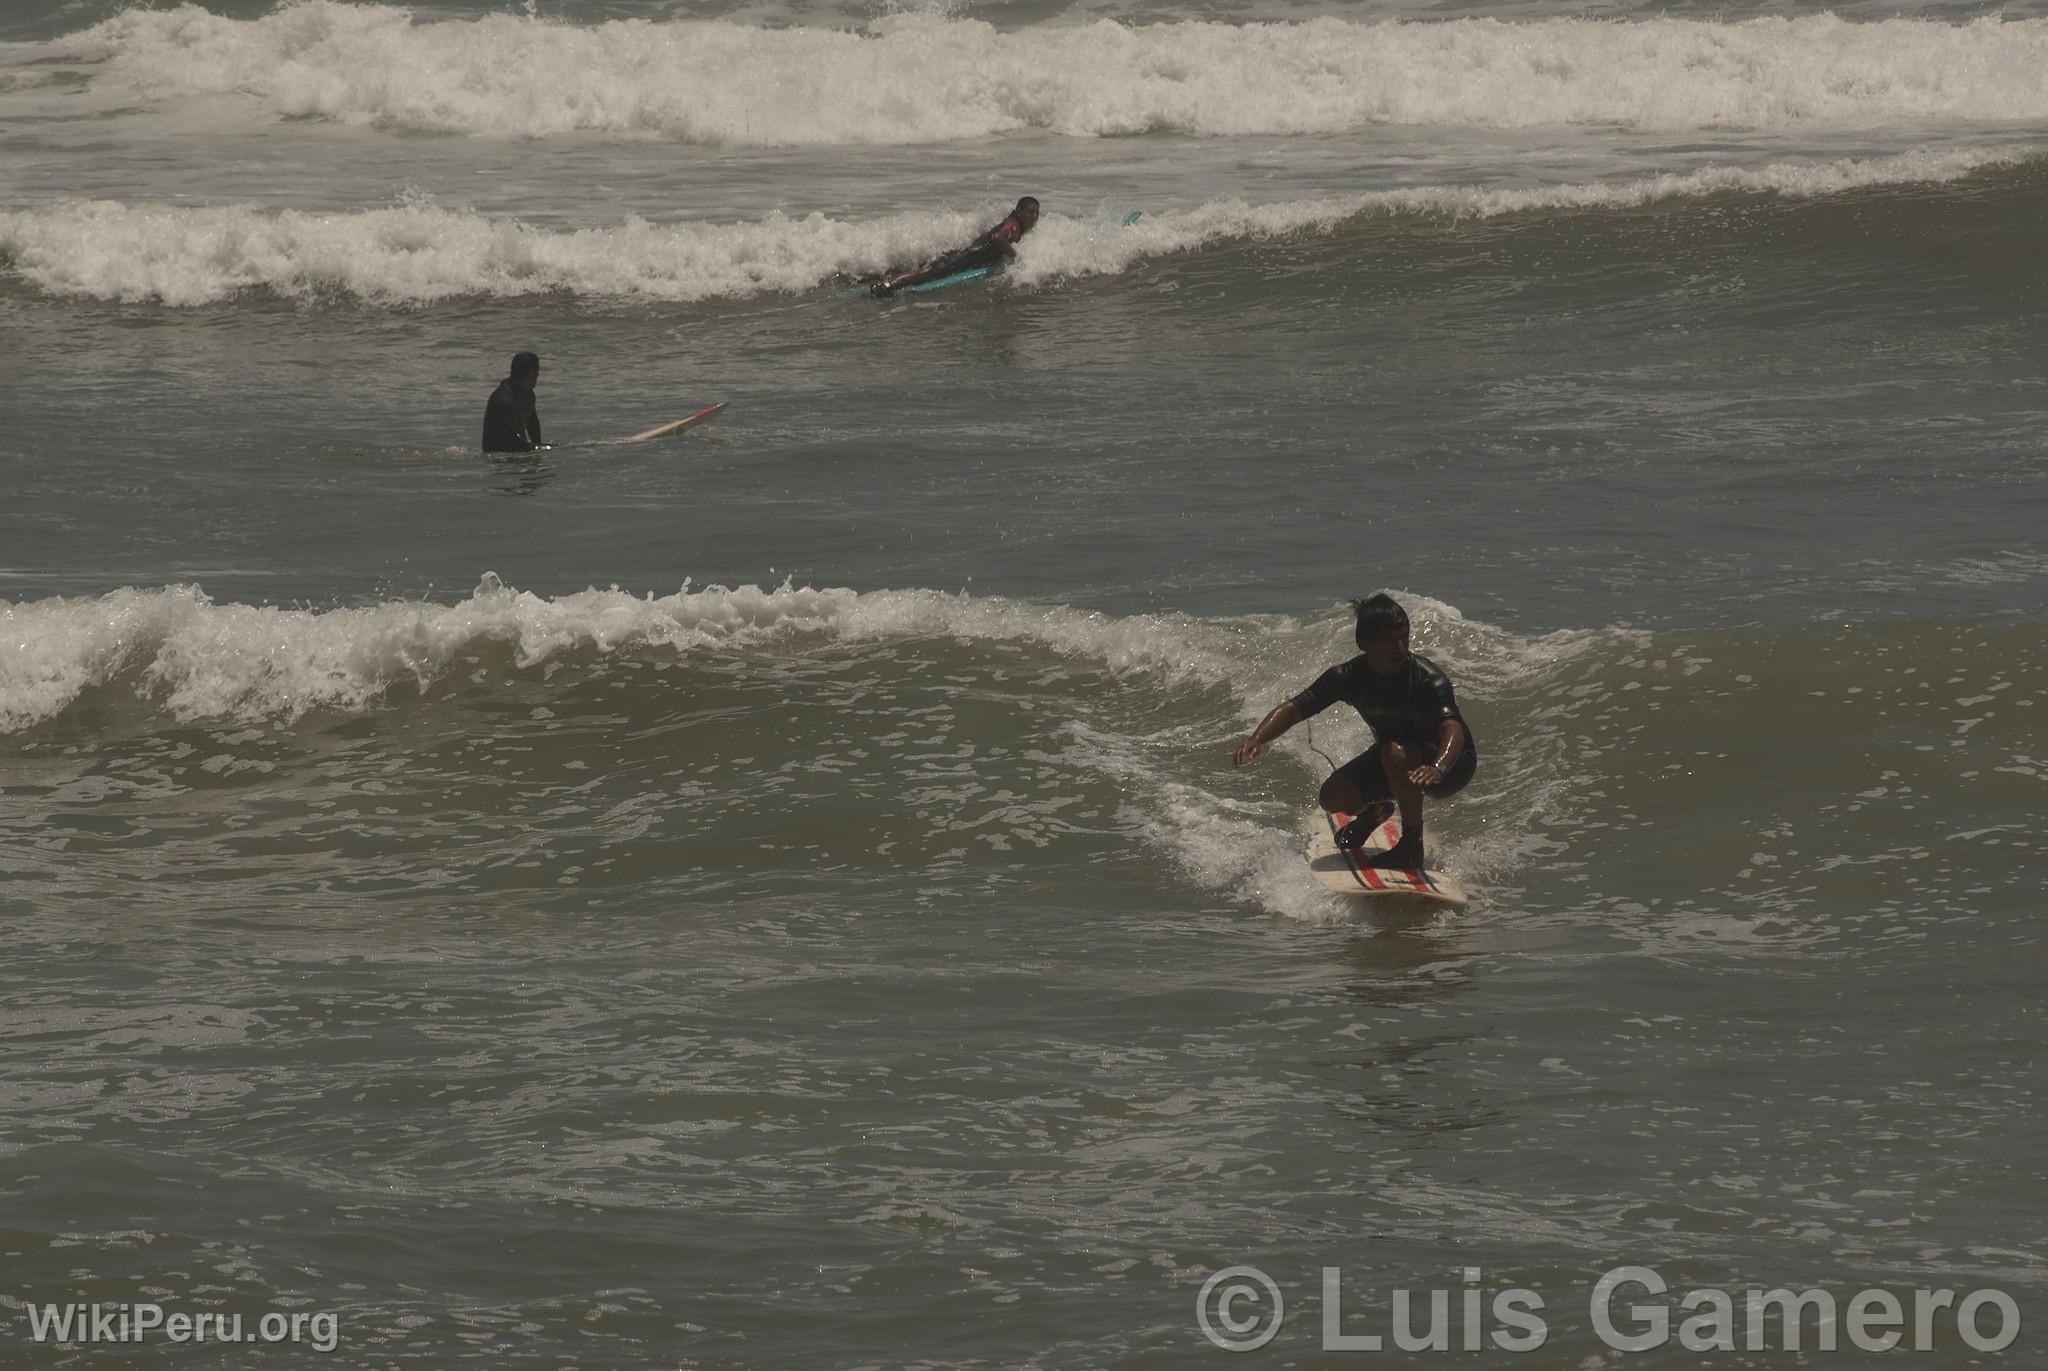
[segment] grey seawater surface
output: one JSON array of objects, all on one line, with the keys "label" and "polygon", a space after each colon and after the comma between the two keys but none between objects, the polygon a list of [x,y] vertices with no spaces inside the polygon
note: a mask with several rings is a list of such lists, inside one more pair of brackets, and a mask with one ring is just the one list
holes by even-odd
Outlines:
[{"label": "grey seawater surface", "polygon": [[[1831,628],[1599,635],[1541,646],[1426,618],[1424,640],[1461,678],[1488,756],[1488,790],[1439,818],[1438,845],[1480,892],[1462,915],[1351,911],[1310,887],[1293,852],[1314,753],[1296,746],[1233,776],[1219,754],[1252,700],[1342,647],[1342,617],[1176,627],[1191,654],[1241,652],[1245,687],[1177,674],[1170,658],[1115,669],[1085,650],[921,630],[836,645],[805,634],[756,652],[574,651],[535,672],[492,643],[365,715],[273,724],[80,719],[35,730],[10,746],[11,1096],[10,1245],[32,1291],[200,1308],[337,1310],[352,1363],[858,1364],[896,1361],[1179,1365],[1198,1353],[1193,1296],[1208,1273],[1250,1262],[1279,1282],[1295,1314],[1271,1356],[1315,1351],[1323,1266],[1344,1266],[1350,1333],[1388,1332],[1394,1288],[1530,1288],[1543,1293],[1552,1337],[1532,1365],[1576,1365],[1602,1352],[1585,1310],[1598,1274],[1633,1261],[1682,1286],[1996,1287],[2037,1299],[2031,1225],[2038,759],[2029,726],[2048,680],[2039,626]],[[1326,719],[1312,741],[1339,751],[1360,740]],[[1930,1364],[1969,1364],[1951,1329]]]},{"label": "grey seawater surface", "polygon": [[[1479,217],[1368,214],[1286,233],[1246,233],[1123,268],[883,306],[817,288],[688,302],[562,291],[405,304],[363,297],[311,263],[303,295],[257,287],[196,306],[53,292],[2,261],[0,911],[5,917],[0,1340],[54,1364],[97,1364],[108,1348],[34,1349],[29,1303],[156,1300],[173,1312],[335,1312],[341,1350],[268,1349],[285,1365],[1183,1366],[1209,1356],[1195,1302],[1210,1275],[1250,1263],[1285,1294],[1286,1326],[1252,1362],[1325,1364],[1322,1268],[1343,1268],[1343,1331],[1393,1337],[1392,1291],[1445,1289],[1458,1349],[1465,1290],[1536,1289],[1550,1336],[1526,1367],[1699,1365],[1680,1344],[1621,1357],[1589,1321],[1594,1281],[1628,1262],[1686,1288],[2001,1289],[2031,1320],[2044,1298],[2039,1222],[2042,709],[2041,223],[2048,195],[2034,130],[1392,132],[1352,139],[1000,138],[968,146],[771,152],[401,134],[179,106],[0,132],[19,212],[79,198],[355,213],[414,191],[565,234],[617,222],[1000,207],[1022,187],[1073,219],[1466,183],[1527,187],[2004,139],[2021,155],[1962,177],[1801,197],[1749,191]],[[1261,712],[1350,650],[1339,598],[1385,585],[1415,609],[1418,645],[1455,676],[1486,759],[1474,789],[1432,818],[1432,840],[1477,894],[1458,915],[1351,910],[1312,887],[1295,852],[1322,762],[1363,745],[1357,723],[1325,715],[1245,772],[1227,754]],[[678,444],[489,461],[470,451],[483,398],[514,346],[539,348],[550,437],[607,437],[725,398],[731,411]],[[1916,1367],[1995,1365],[1942,1319]],[[39,42],[102,16],[53,5],[4,35]],[[1715,1353],[1725,1366],[1827,1365],[1808,1326],[1805,1351]],[[142,1365],[216,1355],[149,1341],[114,1353]],[[568,25],[656,9],[541,7]],[[1383,1360],[1491,1362],[1500,1352],[1391,1352]]]},{"label": "grey seawater surface", "polygon": [[[466,593],[486,569],[542,595],[608,585],[664,594],[681,582],[976,588],[1119,609],[1274,610],[1378,584],[1414,585],[1485,620],[1541,627],[2029,611],[2040,602],[2039,572],[1973,577],[1979,562],[2026,568],[2038,550],[2041,271],[2019,230],[2048,197],[2047,162],[2029,160],[1947,185],[1878,187],[1808,201],[1744,192],[1630,210],[1525,213],[1477,223],[1364,219],[1298,239],[1225,245],[1113,275],[878,307],[826,291],[682,305],[539,296],[412,309],[255,295],[193,308],[54,298],[10,285],[10,329],[23,343],[9,564],[16,593],[194,581],[221,599],[303,602]],[[532,344],[547,360],[538,397],[548,436],[565,441],[615,436],[723,399],[732,410],[679,443],[488,461],[469,452],[498,359],[478,339]]]}]

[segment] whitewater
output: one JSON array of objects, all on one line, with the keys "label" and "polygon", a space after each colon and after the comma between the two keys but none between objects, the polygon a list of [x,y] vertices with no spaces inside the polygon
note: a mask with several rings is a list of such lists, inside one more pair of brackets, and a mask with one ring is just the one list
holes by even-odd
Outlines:
[{"label": "whitewater", "polygon": [[[478,649],[502,645],[512,669],[528,673],[559,654],[768,650],[781,643],[863,642],[942,636],[981,643],[1029,642],[1113,675],[1144,670],[1168,687],[1232,684],[1249,670],[1231,649],[1259,630],[1282,631],[1279,622],[1204,623],[1181,616],[1111,617],[1064,607],[940,592],[723,586],[635,596],[612,587],[549,599],[517,590],[488,572],[470,596],[453,604],[399,603],[319,612],[215,603],[197,586],[118,591],[96,600],[53,599],[0,606],[0,631],[18,646],[0,670],[0,731],[17,731],[57,717],[88,690],[123,685],[184,721],[222,719],[295,721],[311,710],[352,713],[376,706],[400,682],[425,691]],[[1569,657],[1584,646],[1586,635],[1566,633],[1520,643],[1488,626],[1467,623],[1453,607],[1422,600],[1416,614],[1444,642],[1445,661],[1493,683]]]},{"label": "whitewater", "polygon": [[[1545,19],[1357,22],[1323,17],[1295,23],[1070,23],[1004,30],[979,19],[898,13],[853,30],[635,18],[574,26],[511,15],[431,20],[404,8],[308,0],[250,20],[227,19],[195,6],[129,11],[64,40],[16,46],[0,60],[49,64],[41,83],[84,81],[91,99],[127,102],[233,96],[257,119],[315,118],[388,129],[530,140],[588,133],[730,147],[866,146],[982,139],[1029,129],[1089,140],[1176,132],[1210,137],[1311,136],[1393,125],[1506,129],[1581,123],[1669,131],[1840,124],[2037,120],[2048,110],[2048,20],[1985,18],[1964,25],[1903,18],[1860,24],[1826,14],[1738,21]],[[15,74],[13,97],[35,93],[36,79]]]},{"label": "whitewater", "polygon": [[[977,213],[917,211],[875,220],[844,221],[819,213],[750,223],[661,225],[639,219],[565,232],[441,206],[417,195],[395,207],[332,215],[244,206],[183,208],[91,201],[0,213],[0,251],[19,277],[51,293],[188,306],[218,302],[250,289],[308,301],[335,294],[390,305],[417,305],[469,295],[512,297],[551,293],[673,301],[802,292],[930,257],[975,233],[1003,212],[993,204]],[[1157,258],[1296,234],[1331,235],[1363,219],[1484,220],[1499,216],[1594,212],[1715,196],[1819,197],[1870,187],[1953,182],[1980,170],[2036,160],[2042,152],[1980,149],[1756,168],[1720,168],[1615,181],[1521,189],[1437,185],[1254,206],[1234,198],[1180,210],[1157,210],[1133,225],[1057,214],[1046,217],[1002,286],[1026,288],[1068,278],[1120,274]]]}]

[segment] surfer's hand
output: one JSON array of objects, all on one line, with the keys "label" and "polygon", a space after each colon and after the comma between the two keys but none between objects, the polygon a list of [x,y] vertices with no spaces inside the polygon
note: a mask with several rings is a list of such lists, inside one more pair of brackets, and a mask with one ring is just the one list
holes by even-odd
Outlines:
[{"label": "surfer's hand", "polygon": [[1409,774],[1409,780],[1419,786],[1426,786],[1440,783],[1444,778],[1445,772],[1433,763],[1427,763],[1413,769]]},{"label": "surfer's hand", "polygon": [[1254,738],[1248,738],[1237,747],[1234,755],[1233,764],[1234,768],[1241,768],[1255,759],[1260,754],[1261,744]]}]

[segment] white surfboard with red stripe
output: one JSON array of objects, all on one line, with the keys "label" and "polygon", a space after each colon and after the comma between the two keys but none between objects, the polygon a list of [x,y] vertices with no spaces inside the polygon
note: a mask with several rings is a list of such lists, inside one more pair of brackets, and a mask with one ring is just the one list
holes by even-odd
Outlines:
[{"label": "white surfboard with red stripe", "polygon": [[1313,877],[1327,889],[1340,895],[1411,900],[1424,900],[1462,907],[1466,902],[1466,894],[1453,877],[1439,869],[1382,869],[1361,865],[1359,860],[1392,848],[1401,833],[1398,817],[1389,819],[1374,831],[1364,847],[1354,852],[1341,852],[1335,844],[1336,831],[1350,821],[1351,815],[1327,813],[1318,808],[1309,815],[1306,854]]},{"label": "white surfboard with red stripe", "polygon": [[568,443],[551,444],[532,453],[496,453],[487,455],[502,459],[518,459],[536,456],[543,452],[555,452],[604,448],[643,443],[680,434],[720,414],[730,402],[720,402],[683,418],[669,421],[628,436]]},{"label": "white surfboard with red stripe", "polygon": [[638,443],[673,435],[681,432],[715,416],[727,407],[727,402],[722,402],[683,418],[667,422],[615,441],[619,443]]}]

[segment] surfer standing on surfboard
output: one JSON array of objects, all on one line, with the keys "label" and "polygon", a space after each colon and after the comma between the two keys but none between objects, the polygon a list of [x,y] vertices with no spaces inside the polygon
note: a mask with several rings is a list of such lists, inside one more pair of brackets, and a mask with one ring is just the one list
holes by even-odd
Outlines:
[{"label": "surfer standing on surfboard", "polygon": [[540,359],[534,352],[522,351],[513,356],[509,376],[501,381],[489,399],[483,424],[482,449],[488,453],[523,453],[543,447],[541,429],[533,394],[540,368]]},{"label": "surfer standing on surfboard", "polygon": [[887,298],[905,287],[978,268],[994,267],[1016,257],[1015,244],[1034,227],[1039,217],[1039,202],[1035,197],[1025,196],[1020,199],[1007,217],[967,246],[946,254],[919,268],[877,281],[869,288],[877,298]]},{"label": "surfer standing on surfboard", "polygon": [[1424,867],[1423,798],[1444,799],[1463,789],[1476,772],[1478,752],[1461,716],[1450,679],[1432,662],[1409,651],[1410,625],[1405,609],[1384,592],[1356,602],[1355,640],[1362,654],[1324,672],[1308,688],[1273,709],[1234,753],[1234,767],[1254,761],[1262,748],[1302,721],[1341,701],[1355,706],[1375,736],[1374,746],[1336,769],[1324,783],[1318,801],[1326,812],[1356,815],[1334,838],[1340,849],[1356,850],[1397,807],[1401,833],[1396,845],[1359,863],[1377,868],[1415,869]]}]

